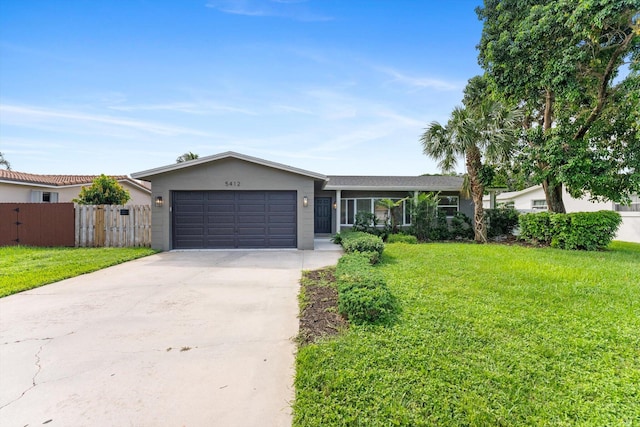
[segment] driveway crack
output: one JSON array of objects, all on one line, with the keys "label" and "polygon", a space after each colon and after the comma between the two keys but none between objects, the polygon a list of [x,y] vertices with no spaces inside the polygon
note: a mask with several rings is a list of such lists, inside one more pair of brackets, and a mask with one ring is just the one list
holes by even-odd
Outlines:
[{"label": "driveway crack", "polygon": [[41,362],[40,354],[46,345],[52,342],[53,338],[43,338],[37,340],[42,340],[46,342],[40,346],[38,350],[35,354],[35,365],[37,369],[32,377],[32,385],[25,390],[16,398],[1,406],[0,405],[0,410],[18,401],[23,397],[30,391],[36,387],[38,383],[37,384],[36,380],[42,369]]}]

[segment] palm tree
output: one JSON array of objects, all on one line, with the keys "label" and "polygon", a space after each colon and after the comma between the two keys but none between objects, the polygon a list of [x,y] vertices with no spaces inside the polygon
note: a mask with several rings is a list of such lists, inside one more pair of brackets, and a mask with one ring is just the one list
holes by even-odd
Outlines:
[{"label": "palm tree", "polygon": [[471,195],[474,203],[474,237],[476,242],[483,243],[487,241],[482,200],[486,183],[482,181],[480,173],[483,166],[483,158],[490,162],[499,162],[508,159],[519,136],[519,126],[522,122],[520,111],[515,108],[507,108],[498,102],[490,100],[486,100],[476,105],[465,107],[455,107],[445,127],[437,122],[432,122],[426,129],[420,139],[425,154],[434,159],[440,161],[439,165],[444,172],[452,171],[456,165],[458,156],[464,156]]},{"label": "palm tree", "polygon": [[0,152],[0,166],[4,166],[6,169],[10,171],[11,169],[11,167],[9,161],[4,158],[4,153]]},{"label": "palm tree", "polygon": [[194,160],[199,158],[199,154],[195,154],[189,151],[183,154],[176,159],[176,163],[181,163],[187,161]]}]

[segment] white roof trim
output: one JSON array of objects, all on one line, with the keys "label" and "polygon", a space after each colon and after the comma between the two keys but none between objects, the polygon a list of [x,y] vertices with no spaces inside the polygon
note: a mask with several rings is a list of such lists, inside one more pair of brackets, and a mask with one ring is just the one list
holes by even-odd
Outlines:
[{"label": "white roof trim", "polygon": [[211,162],[228,158],[233,158],[264,166],[320,180],[327,181],[328,179],[325,175],[297,168],[274,162],[230,151],[223,153],[169,165],[130,174],[132,178],[145,180],[150,177],[157,175]]},{"label": "white roof trim", "polygon": [[[36,182],[18,181],[8,180],[4,179],[0,179],[0,184],[7,184],[24,186],[31,187],[45,188],[54,190],[59,189],[90,186],[92,182],[61,185],[45,184]],[[126,183],[144,192],[151,194],[151,190],[132,179],[119,179],[118,182],[121,183]]]},{"label": "white roof trim", "polygon": [[458,187],[448,186],[372,186],[340,185],[332,185],[328,184],[322,189],[327,190],[358,191],[453,191],[458,192],[462,189]]},{"label": "white roof trim", "polygon": [[533,191],[538,190],[543,187],[540,185],[535,185],[519,191],[509,192],[505,192],[497,195],[496,198],[498,200],[508,200],[520,197],[521,196]]}]

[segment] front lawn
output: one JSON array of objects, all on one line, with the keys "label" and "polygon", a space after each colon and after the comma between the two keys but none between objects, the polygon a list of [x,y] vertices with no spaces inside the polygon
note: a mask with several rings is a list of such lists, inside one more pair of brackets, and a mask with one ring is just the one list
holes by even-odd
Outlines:
[{"label": "front lawn", "polygon": [[152,254],[158,252],[148,248],[49,248],[17,246],[0,247],[0,297],[5,296],[89,272]]},{"label": "front lawn", "polygon": [[614,242],[606,252],[580,252],[515,246],[462,244],[387,245],[380,267],[392,292],[399,298],[402,311],[397,322],[389,327],[353,327],[340,337],[299,348],[297,357],[296,398],[294,405],[294,426],[420,426],[424,425],[469,426],[551,425],[556,426],[640,426],[640,245]]}]

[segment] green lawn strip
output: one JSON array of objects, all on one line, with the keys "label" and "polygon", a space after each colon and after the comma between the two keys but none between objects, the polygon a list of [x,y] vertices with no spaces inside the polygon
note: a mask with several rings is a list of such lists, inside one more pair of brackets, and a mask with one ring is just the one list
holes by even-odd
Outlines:
[{"label": "green lawn strip", "polygon": [[127,261],[153,254],[158,251],[148,248],[50,248],[15,246],[0,247],[0,297],[5,296],[104,268]]},{"label": "green lawn strip", "polygon": [[294,426],[355,425],[372,426],[419,425],[560,425],[573,426],[634,425],[640,417],[640,245],[615,242],[604,252],[581,252],[511,246],[463,244],[387,245],[380,267],[403,308],[399,320],[391,327],[355,327],[335,340],[301,348],[298,353]]}]

